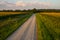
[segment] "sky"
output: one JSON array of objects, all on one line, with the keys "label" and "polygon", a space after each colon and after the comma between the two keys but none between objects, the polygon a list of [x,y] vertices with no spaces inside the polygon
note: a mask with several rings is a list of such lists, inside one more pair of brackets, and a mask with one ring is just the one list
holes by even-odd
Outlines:
[{"label": "sky", "polygon": [[0,0],[0,10],[5,9],[11,9],[9,10],[14,9],[31,9],[35,8],[40,9],[60,9],[60,0]]}]

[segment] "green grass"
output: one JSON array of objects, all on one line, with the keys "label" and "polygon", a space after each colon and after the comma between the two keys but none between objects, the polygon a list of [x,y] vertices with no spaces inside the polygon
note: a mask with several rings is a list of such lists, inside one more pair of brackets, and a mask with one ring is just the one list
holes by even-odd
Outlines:
[{"label": "green grass", "polygon": [[38,31],[38,40],[60,40],[60,17],[53,16],[44,14],[36,14],[36,18]]},{"label": "green grass", "polygon": [[12,15],[2,16],[0,16],[0,40],[4,40],[16,30],[28,19],[31,15],[32,14],[18,14],[14,15],[16,14]]}]

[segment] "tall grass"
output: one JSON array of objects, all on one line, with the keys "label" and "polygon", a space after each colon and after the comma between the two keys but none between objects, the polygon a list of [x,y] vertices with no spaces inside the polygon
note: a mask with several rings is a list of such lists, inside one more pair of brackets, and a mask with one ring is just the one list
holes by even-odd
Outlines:
[{"label": "tall grass", "polygon": [[4,16],[0,16],[0,40],[4,40],[16,30],[28,19],[31,15],[32,14],[15,14],[17,15],[12,15]]},{"label": "tall grass", "polygon": [[[59,32],[60,28],[60,17],[53,16],[44,14],[36,14],[37,21],[37,25],[40,29],[39,28],[38,35],[38,39],[41,40],[39,39],[46,40],[60,40],[60,30]],[[40,26],[38,26],[38,25],[39,25]]]}]

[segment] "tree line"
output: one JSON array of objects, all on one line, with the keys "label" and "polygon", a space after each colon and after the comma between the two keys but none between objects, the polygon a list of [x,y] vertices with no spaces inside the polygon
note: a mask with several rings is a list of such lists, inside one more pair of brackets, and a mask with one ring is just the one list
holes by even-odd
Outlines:
[{"label": "tree line", "polygon": [[25,10],[26,9],[22,10],[0,10],[0,12],[35,12],[33,13],[40,12],[60,12],[60,9],[39,9],[33,8],[35,9],[31,9]]}]

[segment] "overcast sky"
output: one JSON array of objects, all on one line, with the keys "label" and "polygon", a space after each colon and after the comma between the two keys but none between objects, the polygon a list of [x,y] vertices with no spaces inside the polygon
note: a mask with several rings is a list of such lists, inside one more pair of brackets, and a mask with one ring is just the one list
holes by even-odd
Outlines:
[{"label": "overcast sky", "polygon": [[60,0],[0,0],[0,10],[3,9],[31,9],[35,8],[40,9],[60,9]]}]

